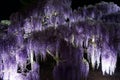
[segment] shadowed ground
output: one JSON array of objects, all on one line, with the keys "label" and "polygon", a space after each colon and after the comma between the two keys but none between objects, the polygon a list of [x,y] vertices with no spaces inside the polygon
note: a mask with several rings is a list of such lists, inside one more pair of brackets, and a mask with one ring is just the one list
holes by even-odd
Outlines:
[{"label": "shadowed ground", "polygon": [[90,71],[88,78],[88,80],[120,80],[120,73],[115,73],[115,74],[111,76],[107,75],[103,76],[101,72],[99,71]]}]

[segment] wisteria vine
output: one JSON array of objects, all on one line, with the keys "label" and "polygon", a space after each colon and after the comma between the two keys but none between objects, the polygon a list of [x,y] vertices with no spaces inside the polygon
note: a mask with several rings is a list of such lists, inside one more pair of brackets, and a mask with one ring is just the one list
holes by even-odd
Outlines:
[{"label": "wisteria vine", "polygon": [[[92,66],[92,68],[97,69],[101,66],[101,68],[103,75],[108,74],[112,75],[115,71],[117,59],[118,54],[119,56],[120,44],[120,32],[119,17],[113,17],[115,16],[119,16],[120,7],[115,4],[111,2],[110,3],[102,2],[93,6],[84,7],[80,7],[76,10],[72,10],[71,5],[71,1],[69,0],[54,0],[44,1],[44,5],[42,0],[40,0],[35,8],[21,12],[17,12],[11,15],[10,20],[12,22],[1,21],[0,28],[1,28],[0,33],[0,78],[3,80],[40,80],[40,68],[39,59],[38,55],[40,55],[43,60],[46,58],[46,54],[48,54],[53,57],[53,58],[56,62],[56,65],[54,66],[53,73],[54,80],[80,80],[87,77],[89,72],[89,66]],[[30,68],[27,67],[29,66]]]}]

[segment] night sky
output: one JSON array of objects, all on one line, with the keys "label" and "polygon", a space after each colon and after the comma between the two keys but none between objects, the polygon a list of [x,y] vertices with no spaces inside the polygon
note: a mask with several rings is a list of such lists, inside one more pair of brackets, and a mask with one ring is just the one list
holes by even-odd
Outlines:
[{"label": "night sky", "polygon": [[[9,19],[9,15],[10,17],[11,13],[16,12],[20,10],[25,8],[25,7],[29,6],[27,3],[31,3],[33,0],[2,0],[0,2],[0,20],[5,19]],[[102,1],[103,0],[72,0],[72,8],[74,9],[78,7],[78,6],[83,7],[85,5],[93,4],[93,5]],[[116,4],[120,5],[118,1],[116,0],[112,0],[114,1],[111,0],[111,1],[112,2],[116,3]],[[109,2],[110,2],[110,1],[110,0],[104,0],[104,1]],[[23,4],[23,1],[26,2],[26,4]],[[38,1],[36,0],[34,0],[34,1]]]}]

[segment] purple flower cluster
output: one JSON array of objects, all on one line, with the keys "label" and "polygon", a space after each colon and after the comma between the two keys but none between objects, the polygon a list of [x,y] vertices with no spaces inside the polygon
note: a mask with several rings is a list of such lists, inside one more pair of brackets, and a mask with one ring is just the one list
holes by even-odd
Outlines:
[{"label": "purple flower cluster", "polygon": [[[40,55],[43,60],[45,59],[47,54],[51,55],[56,62],[56,65],[54,66],[53,73],[54,80],[79,80],[87,78],[89,71],[89,66],[93,66],[91,67],[98,69],[102,65],[102,69],[103,75],[108,74],[112,75],[114,73],[116,66],[118,52],[120,49],[120,28],[119,22],[115,21],[116,17],[113,16],[119,16],[120,7],[113,3],[110,3],[102,2],[94,6],[90,6],[81,8],[78,8],[78,10],[72,11],[72,8],[70,7],[71,3],[69,0],[50,0],[43,3],[45,4],[40,7],[39,7],[42,2],[42,1],[38,2],[38,5],[34,8],[30,10],[22,12],[18,12],[11,15],[10,20],[11,18],[11,26],[10,24],[7,30],[7,33],[1,32],[0,39],[0,77],[4,80],[40,80],[40,73],[39,71],[40,67],[39,60],[38,56]],[[112,21],[114,22],[110,22],[111,20],[111,14],[112,16]],[[29,66],[29,68],[26,67]]]}]

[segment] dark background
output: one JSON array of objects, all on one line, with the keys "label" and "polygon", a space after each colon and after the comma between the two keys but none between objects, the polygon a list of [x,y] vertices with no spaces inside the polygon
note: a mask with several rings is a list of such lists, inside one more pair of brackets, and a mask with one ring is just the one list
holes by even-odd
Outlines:
[{"label": "dark background", "polygon": [[[9,17],[11,14],[12,13],[18,11],[27,7],[31,5],[31,3],[34,3],[38,1],[36,0],[0,0],[0,20],[5,19],[9,19]],[[72,8],[74,9],[78,7],[78,6],[83,7],[85,5],[93,4],[93,5],[102,1],[103,0],[72,0]],[[119,5],[120,5],[119,2],[120,1],[115,0],[111,1],[113,0],[105,0],[103,1],[109,2],[113,2]]]}]

